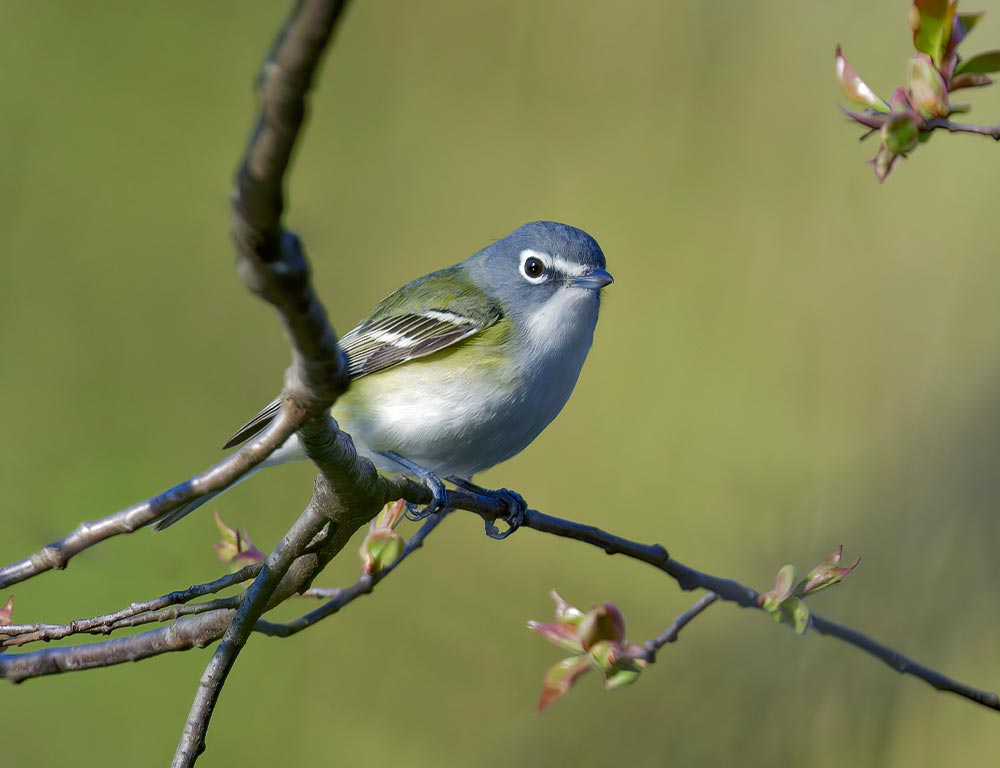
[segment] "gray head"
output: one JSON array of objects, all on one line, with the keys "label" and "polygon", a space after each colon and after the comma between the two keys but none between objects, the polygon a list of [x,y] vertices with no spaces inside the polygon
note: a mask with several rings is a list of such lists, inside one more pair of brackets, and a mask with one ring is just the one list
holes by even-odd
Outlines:
[{"label": "gray head", "polygon": [[529,322],[545,307],[547,315],[589,309],[595,323],[600,290],[614,281],[606,269],[605,257],[598,243],[588,233],[569,225],[548,221],[537,221],[523,225],[506,237],[494,243],[468,259],[465,265],[475,273],[479,284],[484,286],[500,303],[505,313],[516,321]]}]

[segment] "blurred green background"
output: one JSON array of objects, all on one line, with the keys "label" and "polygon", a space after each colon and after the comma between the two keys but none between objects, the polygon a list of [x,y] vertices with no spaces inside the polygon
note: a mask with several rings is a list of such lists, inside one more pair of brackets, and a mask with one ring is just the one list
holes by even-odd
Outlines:
[{"label": "blurred green background", "polygon": [[[533,507],[667,545],[681,561],[767,589],[782,562],[809,567],[841,542],[864,562],[847,584],[811,599],[813,609],[849,623],[949,674],[990,689],[1000,688],[996,548],[1000,535],[1000,318],[995,181],[1000,149],[974,137],[937,136],[879,187],[864,162],[876,151],[839,114],[832,52],[837,41],[870,84],[885,95],[905,77],[908,3],[596,2],[362,0],[352,8],[323,72],[290,184],[290,225],[305,238],[333,323],[344,332],[380,297],[408,279],[462,258],[529,219],[556,218],[590,230],[604,246],[613,275],[594,349],[566,411],[529,450],[481,479],[521,490]],[[254,72],[287,8],[275,2],[5,2],[0,9],[0,400],[5,404],[0,448],[1,560],[14,560],[73,527],[163,489],[220,458],[219,443],[279,389],[288,353],[272,311],[249,296],[234,277],[228,231],[229,180],[252,121]],[[691,765],[915,766],[987,763],[1000,747],[997,715],[898,675],[841,643],[775,628],[764,615],[718,605],[691,627],[635,687],[607,694],[592,677],[542,715],[533,714],[543,672],[560,654],[523,628],[526,619],[548,617],[552,586],[578,605],[612,599],[625,610],[633,640],[653,636],[694,599],[647,567],[527,531],[496,544],[471,517],[456,516],[391,581],[335,618],[289,641],[254,637],[223,694],[204,766],[391,762],[404,766]],[[165,765],[173,751],[208,650],[0,688],[0,738],[5,766]],[[17,621],[66,621],[220,575],[208,510],[164,534],[121,538],[75,560],[68,571],[15,587]],[[268,472],[212,505],[268,549],[310,497],[312,471],[304,464]],[[979,50],[1000,45],[1000,3],[982,1],[966,7],[991,11],[968,43]],[[318,582],[328,587],[353,581],[359,564],[350,551]],[[1000,95],[968,91],[982,123],[999,118]]]}]

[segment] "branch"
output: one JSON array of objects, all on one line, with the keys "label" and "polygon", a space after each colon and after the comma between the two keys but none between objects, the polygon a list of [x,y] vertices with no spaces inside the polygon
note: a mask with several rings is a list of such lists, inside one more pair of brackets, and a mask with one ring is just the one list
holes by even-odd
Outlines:
[{"label": "branch", "polygon": [[[260,75],[261,106],[257,124],[238,173],[232,230],[238,253],[237,269],[247,287],[278,308],[293,351],[293,363],[286,373],[284,402],[293,402],[308,415],[297,426],[324,415],[316,431],[329,440],[333,431],[328,409],[348,385],[346,355],[340,350],[324,309],[311,287],[309,266],[298,238],[282,228],[284,176],[306,112],[305,100],[321,56],[347,1],[301,0],[278,37]],[[297,557],[328,525],[335,534],[339,515],[330,515],[320,493],[314,493],[313,500],[272,553],[247,591],[202,677],[173,760],[173,766],[192,766],[205,748],[205,734],[223,685],[257,620],[270,604]],[[347,514],[348,505],[334,505],[335,510]]]},{"label": "branch", "polygon": [[[314,578],[341,550],[356,530],[369,521],[384,503],[407,495],[423,504],[431,499],[430,489],[404,478],[386,478],[378,474],[371,461],[358,457],[349,436],[337,430],[331,418],[327,415],[305,424],[299,434],[307,454],[320,469],[312,499],[304,513],[268,557],[260,572],[245,594],[237,612],[202,677],[174,758],[174,766],[191,766],[205,749],[205,735],[223,685],[239,653],[264,612],[293,594],[306,591]],[[443,513],[429,520],[410,543],[410,551],[417,548],[442,517]],[[349,602],[357,596],[348,588],[339,599]],[[329,615],[337,610],[328,603],[316,611]],[[388,568],[368,587],[368,591],[393,568]]]},{"label": "branch", "polygon": [[[79,647],[48,649],[34,653],[0,655],[0,676],[18,682],[29,677],[114,664],[207,644],[221,636],[233,611],[220,612],[228,616],[223,622],[213,613],[181,620],[172,626],[125,638]],[[757,591],[740,583],[695,570],[670,557],[660,545],[635,542],[594,527],[528,510],[522,527],[583,542],[612,554],[618,554],[646,563],[671,576],[684,590],[707,589],[719,599],[760,610]],[[1000,696],[954,680],[849,627],[812,613],[809,624],[820,634],[836,638],[880,660],[898,672],[915,676],[939,690],[950,692],[991,709],[1000,711]],[[258,620],[252,628],[266,635],[287,637],[334,613],[359,596],[367,593],[396,566],[392,566],[370,580],[362,579],[317,610],[284,625]],[[494,498],[459,489],[447,491],[447,507],[469,511],[492,521],[506,514],[505,506]],[[314,545],[288,569],[291,575],[301,563],[306,573],[294,581],[301,592],[308,588],[309,579],[321,570],[345,539],[346,530],[329,536],[328,551]],[[711,603],[706,595],[652,643],[662,646]],[[386,492],[405,491],[400,496],[416,503],[426,503],[431,493],[422,486],[379,478],[387,485]],[[441,519],[441,515],[430,519],[407,544],[402,559],[416,550]],[[349,443],[349,437],[337,432],[338,444]],[[361,469],[371,468],[370,463],[359,459]],[[318,479],[318,490],[326,484],[322,477]]]},{"label": "branch", "polygon": [[[185,606],[202,614],[186,618],[171,626],[109,641],[16,654],[0,654],[0,677],[16,683],[43,675],[103,667],[208,645],[222,637],[243,596],[238,595],[230,598]],[[447,510],[429,518],[410,539],[398,559],[388,567],[370,577],[363,577],[350,588],[332,591],[307,589],[309,580],[321,571],[349,539],[357,526],[347,525],[336,535],[330,534],[299,547],[300,553],[288,570],[289,582],[281,585],[268,608],[293,593],[308,597],[313,591],[334,599],[319,609],[288,624],[278,624],[259,619],[254,626],[254,631],[277,637],[289,636],[332,614],[361,595],[369,593],[405,559],[416,550],[444,518]],[[148,621],[172,619],[166,612],[177,609],[171,607],[245,581],[262,570],[263,564],[258,563],[216,580],[131,606],[118,612],[61,625],[9,625],[2,628],[4,635],[11,635],[10,646],[34,632],[48,634],[31,640],[58,639],[77,632],[116,630],[146,616],[154,616]],[[329,523],[323,516],[337,505],[327,484],[322,479],[306,514],[321,527]]]},{"label": "branch", "polygon": [[[685,590],[704,589],[716,593],[719,598],[746,607],[760,609],[759,592],[738,582],[698,571],[666,556],[666,551],[656,545],[644,545],[624,539],[596,528],[552,517],[529,509],[523,525],[539,531],[575,539],[600,548],[609,554],[622,554],[647,563],[668,574]],[[941,691],[950,692],[993,710],[1000,711],[1000,697],[997,693],[978,689],[950,678],[886,646],[856,630],[812,613],[809,624],[821,634],[836,638],[882,661],[898,672],[914,676]]]},{"label": "branch", "polygon": [[253,583],[246,591],[233,619],[228,625],[223,636],[202,676],[173,760],[173,766],[191,766],[205,749],[205,738],[211,717],[224,684],[254,625],[266,609],[299,552],[305,549],[329,522],[321,503],[311,503],[267,559]]},{"label": "branch", "polygon": [[[703,605],[700,600],[688,613],[682,615],[665,634],[675,633],[718,598],[744,607],[760,610],[760,594],[757,590],[733,580],[698,571],[670,557],[666,550],[658,544],[643,544],[607,532],[599,528],[547,515],[530,508],[526,513],[523,527],[579,541],[596,547],[609,554],[618,554],[649,564],[670,576],[686,591],[704,589],[717,596]],[[809,624],[821,634],[836,638],[882,661],[898,672],[911,675],[942,691],[950,692],[993,710],[1000,711],[1000,697],[994,692],[982,690],[952,679],[853,629],[812,612]],[[446,503],[448,508],[469,511],[489,520],[501,519],[507,511],[503,503],[494,498],[462,489],[447,491]],[[277,635],[292,634],[324,617],[319,616],[308,620],[305,616],[286,625],[259,624],[258,629],[267,634]],[[353,594],[348,598],[336,598],[312,614],[327,610],[326,615],[331,615],[359,595]],[[402,492],[400,496],[416,503],[426,503],[429,493],[420,485],[411,497]],[[365,593],[360,581],[355,586],[361,594]]]},{"label": "branch", "polygon": [[76,628],[76,623],[52,627],[52,632],[42,631],[36,634],[26,634],[9,638],[0,643],[2,648],[19,646],[39,641],[49,642],[50,640],[78,633],[95,634],[111,634],[120,630],[152,623],[163,623],[176,620],[180,617],[206,613],[220,609],[236,609],[240,603],[241,595],[202,602],[178,605],[127,617],[112,623],[80,629]]},{"label": "branch", "polygon": [[282,228],[284,178],[306,111],[305,99],[320,58],[347,3],[343,0],[299,0],[262,69],[259,81],[261,104],[259,116],[238,173],[232,230],[238,254],[236,268],[246,286],[278,309],[293,350],[293,364],[286,374],[286,392],[303,401],[314,417],[324,412],[348,386],[346,356],[339,350],[325,311],[311,287],[309,266],[298,237]]},{"label": "branch", "polygon": [[[282,228],[284,179],[306,111],[306,99],[317,65],[347,2],[332,0],[301,0],[277,40],[260,78],[261,111],[237,176],[232,230],[238,253],[237,269],[246,287],[276,307],[292,347],[292,364],[286,372],[282,411],[269,427],[244,447],[214,467],[161,494],[98,521],[82,524],[73,533],[0,571],[0,589],[54,568],[63,568],[74,555],[114,535],[131,532],[208,493],[224,489],[247,474],[297,431],[307,454],[321,471],[310,504],[260,567],[242,576],[255,580],[241,596],[189,604],[203,584],[110,614],[64,625],[18,625],[4,644],[12,645],[67,636],[75,632],[104,631],[182,616],[169,625],[130,636],[85,645],[0,656],[0,675],[15,682],[39,675],[117,664],[221,641],[202,677],[174,757],[174,766],[192,766],[205,748],[205,735],[226,679],[251,631],[286,638],[332,615],[373,588],[418,547],[444,517],[444,512],[427,520],[392,566],[339,592],[324,605],[285,625],[262,620],[264,613],[293,594],[309,590],[313,579],[384,502],[398,498],[425,504],[432,495],[425,486],[403,478],[380,477],[371,462],[358,457],[348,436],[336,430],[328,409],[347,386],[345,358],[310,281],[310,269],[299,239]],[[684,590],[707,589],[708,593],[645,648],[649,659],[717,598],[759,610],[760,593],[738,582],[701,572],[672,559],[663,547],[638,543],[595,528],[528,510],[523,526],[583,543],[650,564],[672,577]],[[820,633],[837,638],[885,662],[894,669],[998,711],[998,695],[958,683],[849,628],[812,614],[811,625]],[[488,521],[504,518],[510,510],[499,499],[461,489],[448,492],[447,507],[472,511]],[[927,128],[989,135],[1000,141],[1000,130],[942,121],[927,122]]]},{"label": "branch", "polygon": [[227,488],[246,475],[289,438],[308,416],[307,412],[286,398],[283,409],[267,428],[239,450],[211,468],[166,491],[99,520],[82,523],[68,535],[21,560],[0,568],[0,590],[53,569],[62,570],[72,557],[114,536],[132,533],[185,504],[204,495]]},{"label": "branch", "polygon": [[1000,141],[1000,124],[992,126],[984,126],[973,124],[954,123],[945,118],[938,118],[925,121],[925,125],[928,130],[944,129],[952,133],[967,133],[981,135],[990,137],[997,141]]},{"label": "branch", "polygon": [[47,675],[109,666],[126,662],[133,662],[165,653],[204,647],[218,639],[234,615],[234,610],[220,610],[194,617],[184,618],[167,626],[144,632],[138,635],[113,639],[84,645],[61,648],[49,648],[29,653],[0,655],[0,676],[15,683],[31,678]]},{"label": "branch", "polygon": [[277,308],[293,351],[293,363],[286,372],[282,411],[266,430],[217,465],[171,489],[100,520],[83,523],[69,535],[0,570],[0,590],[51,569],[63,569],[74,555],[115,535],[134,532],[188,502],[232,485],[276,450],[307,421],[325,413],[348,385],[347,364],[323,307],[311,287],[309,265],[297,236],[281,229],[283,179],[305,112],[304,99],[320,56],[347,1],[305,0],[299,2],[263,69],[261,80],[262,111],[237,176],[237,194],[234,204],[233,234],[238,250],[237,268],[245,286]]},{"label": "branch", "polygon": [[[1000,124],[992,126],[984,126],[976,124],[956,123],[951,121],[947,118],[920,118],[919,123],[920,130],[925,131],[946,130],[952,133],[965,133],[986,136],[1000,142]],[[881,129],[886,122],[888,116],[884,113],[856,112],[842,108],[843,113],[852,120],[875,131]],[[866,133],[861,137],[862,141],[871,133]]]},{"label": "branch", "polygon": [[711,605],[718,600],[718,595],[712,592],[707,592],[689,609],[677,617],[667,629],[655,638],[643,644],[645,652],[641,658],[653,664],[656,660],[657,652],[666,644],[676,642],[682,629]]},{"label": "branch", "polygon": [[299,594],[299,597],[306,598],[311,598],[319,600],[328,600],[336,597],[341,591],[339,588],[318,587],[312,587]]},{"label": "branch", "polygon": [[[84,645],[48,649],[25,653],[0,655],[0,677],[17,683],[32,677],[115,665],[128,661],[137,661],[165,653],[206,646],[222,638],[236,613],[236,609],[246,598],[246,594],[228,598],[234,602],[211,606],[199,615],[182,618],[169,626],[126,637]],[[355,516],[345,516],[345,524],[338,526],[328,516],[339,514],[338,499],[322,476],[317,479],[316,489],[308,508],[293,528],[293,532],[301,530],[304,523],[324,528],[318,535],[293,537],[290,532],[279,545],[277,557],[295,556],[289,568],[279,561],[273,561],[277,570],[284,568],[287,574],[277,585],[266,608],[272,607],[290,596],[308,589],[312,580],[346,544],[352,534],[366,519],[363,512]],[[255,564],[205,585],[200,585],[150,601],[147,605],[164,605],[194,595],[206,594],[246,579],[264,570],[263,564]],[[137,604],[110,616],[135,616],[145,604]],[[29,631],[37,625],[22,625]],[[13,627],[3,627],[5,632]]]},{"label": "branch", "polygon": [[447,509],[430,516],[421,527],[407,542],[399,557],[385,568],[370,575],[364,575],[348,588],[336,591],[328,602],[316,609],[288,623],[274,623],[262,619],[257,621],[254,627],[254,631],[270,636],[279,637],[289,637],[336,613],[359,597],[371,593],[377,585],[411,554],[422,546],[425,539],[440,523],[451,510]]},{"label": "branch", "polygon": [[[244,582],[255,576],[261,566],[259,562],[210,582],[192,586],[184,590],[178,590],[144,602],[133,603],[128,607],[115,612],[89,618],[73,620],[67,624],[59,625],[48,624],[6,625],[0,635],[0,648],[23,645],[32,642],[57,640],[80,633],[97,634],[108,634],[119,629],[143,623],[172,620],[183,614],[179,611],[171,613],[169,607],[185,604],[200,597],[216,593],[231,586]],[[194,613],[210,610],[209,603],[200,603],[190,607]]]},{"label": "branch", "polygon": [[1000,710],[1000,698],[997,693],[978,689],[950,678],[870,638],[858,631],[846,626],[813,614],[809,625],[821,634],[839,639],[877,658],[899,673],[913,675],[940,691],[953,693],[981,705],[994,710]]}]

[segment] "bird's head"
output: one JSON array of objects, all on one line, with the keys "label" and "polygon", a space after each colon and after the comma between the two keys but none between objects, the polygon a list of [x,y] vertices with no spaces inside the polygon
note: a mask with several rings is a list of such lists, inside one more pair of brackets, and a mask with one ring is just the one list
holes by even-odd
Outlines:
[{"label": "bird's head", "polygon": [[468,262],[477,279],[500,304],[506,315],[528,322],[544,317],[553,320],[588,310],[596,317],[600,291],[614,280],[607,270],[604,253],[594,238],[578,228],[551,221],[537,221],[526,224],[471,257]]}]

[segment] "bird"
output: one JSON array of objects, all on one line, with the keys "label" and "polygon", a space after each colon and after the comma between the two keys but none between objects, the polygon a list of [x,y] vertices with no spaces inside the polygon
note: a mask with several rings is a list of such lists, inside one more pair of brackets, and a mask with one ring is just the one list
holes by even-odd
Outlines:
[{"label": "bird", "polygon": [[[348,360],[349,387],[332,406],[331,414],[341,429],[349,433],[359,454],[370,459],[381,472],[415,474],[433,488],[435,508],[440,507],[444,488],[441,478],[485,492],[470,482],[474,476],[520,453],[556,418],[571,395],[593,342],[604,287],[614,283],[598,241],[581,229],[553,221],[534,221],[523,225],[459,263],[412,280],[378,302],[369,314],[338,341]],[[223,447],[232,448],[263,430],[282,408],[279,396],[230,437]],[[308,458],[296,434],[292,436],[253,471]],[[202,496],[166,514],[154,523],[157,531],[172,525],[228,488]],[[524,503],[516,493],[499,491],[512,506]]]}]

